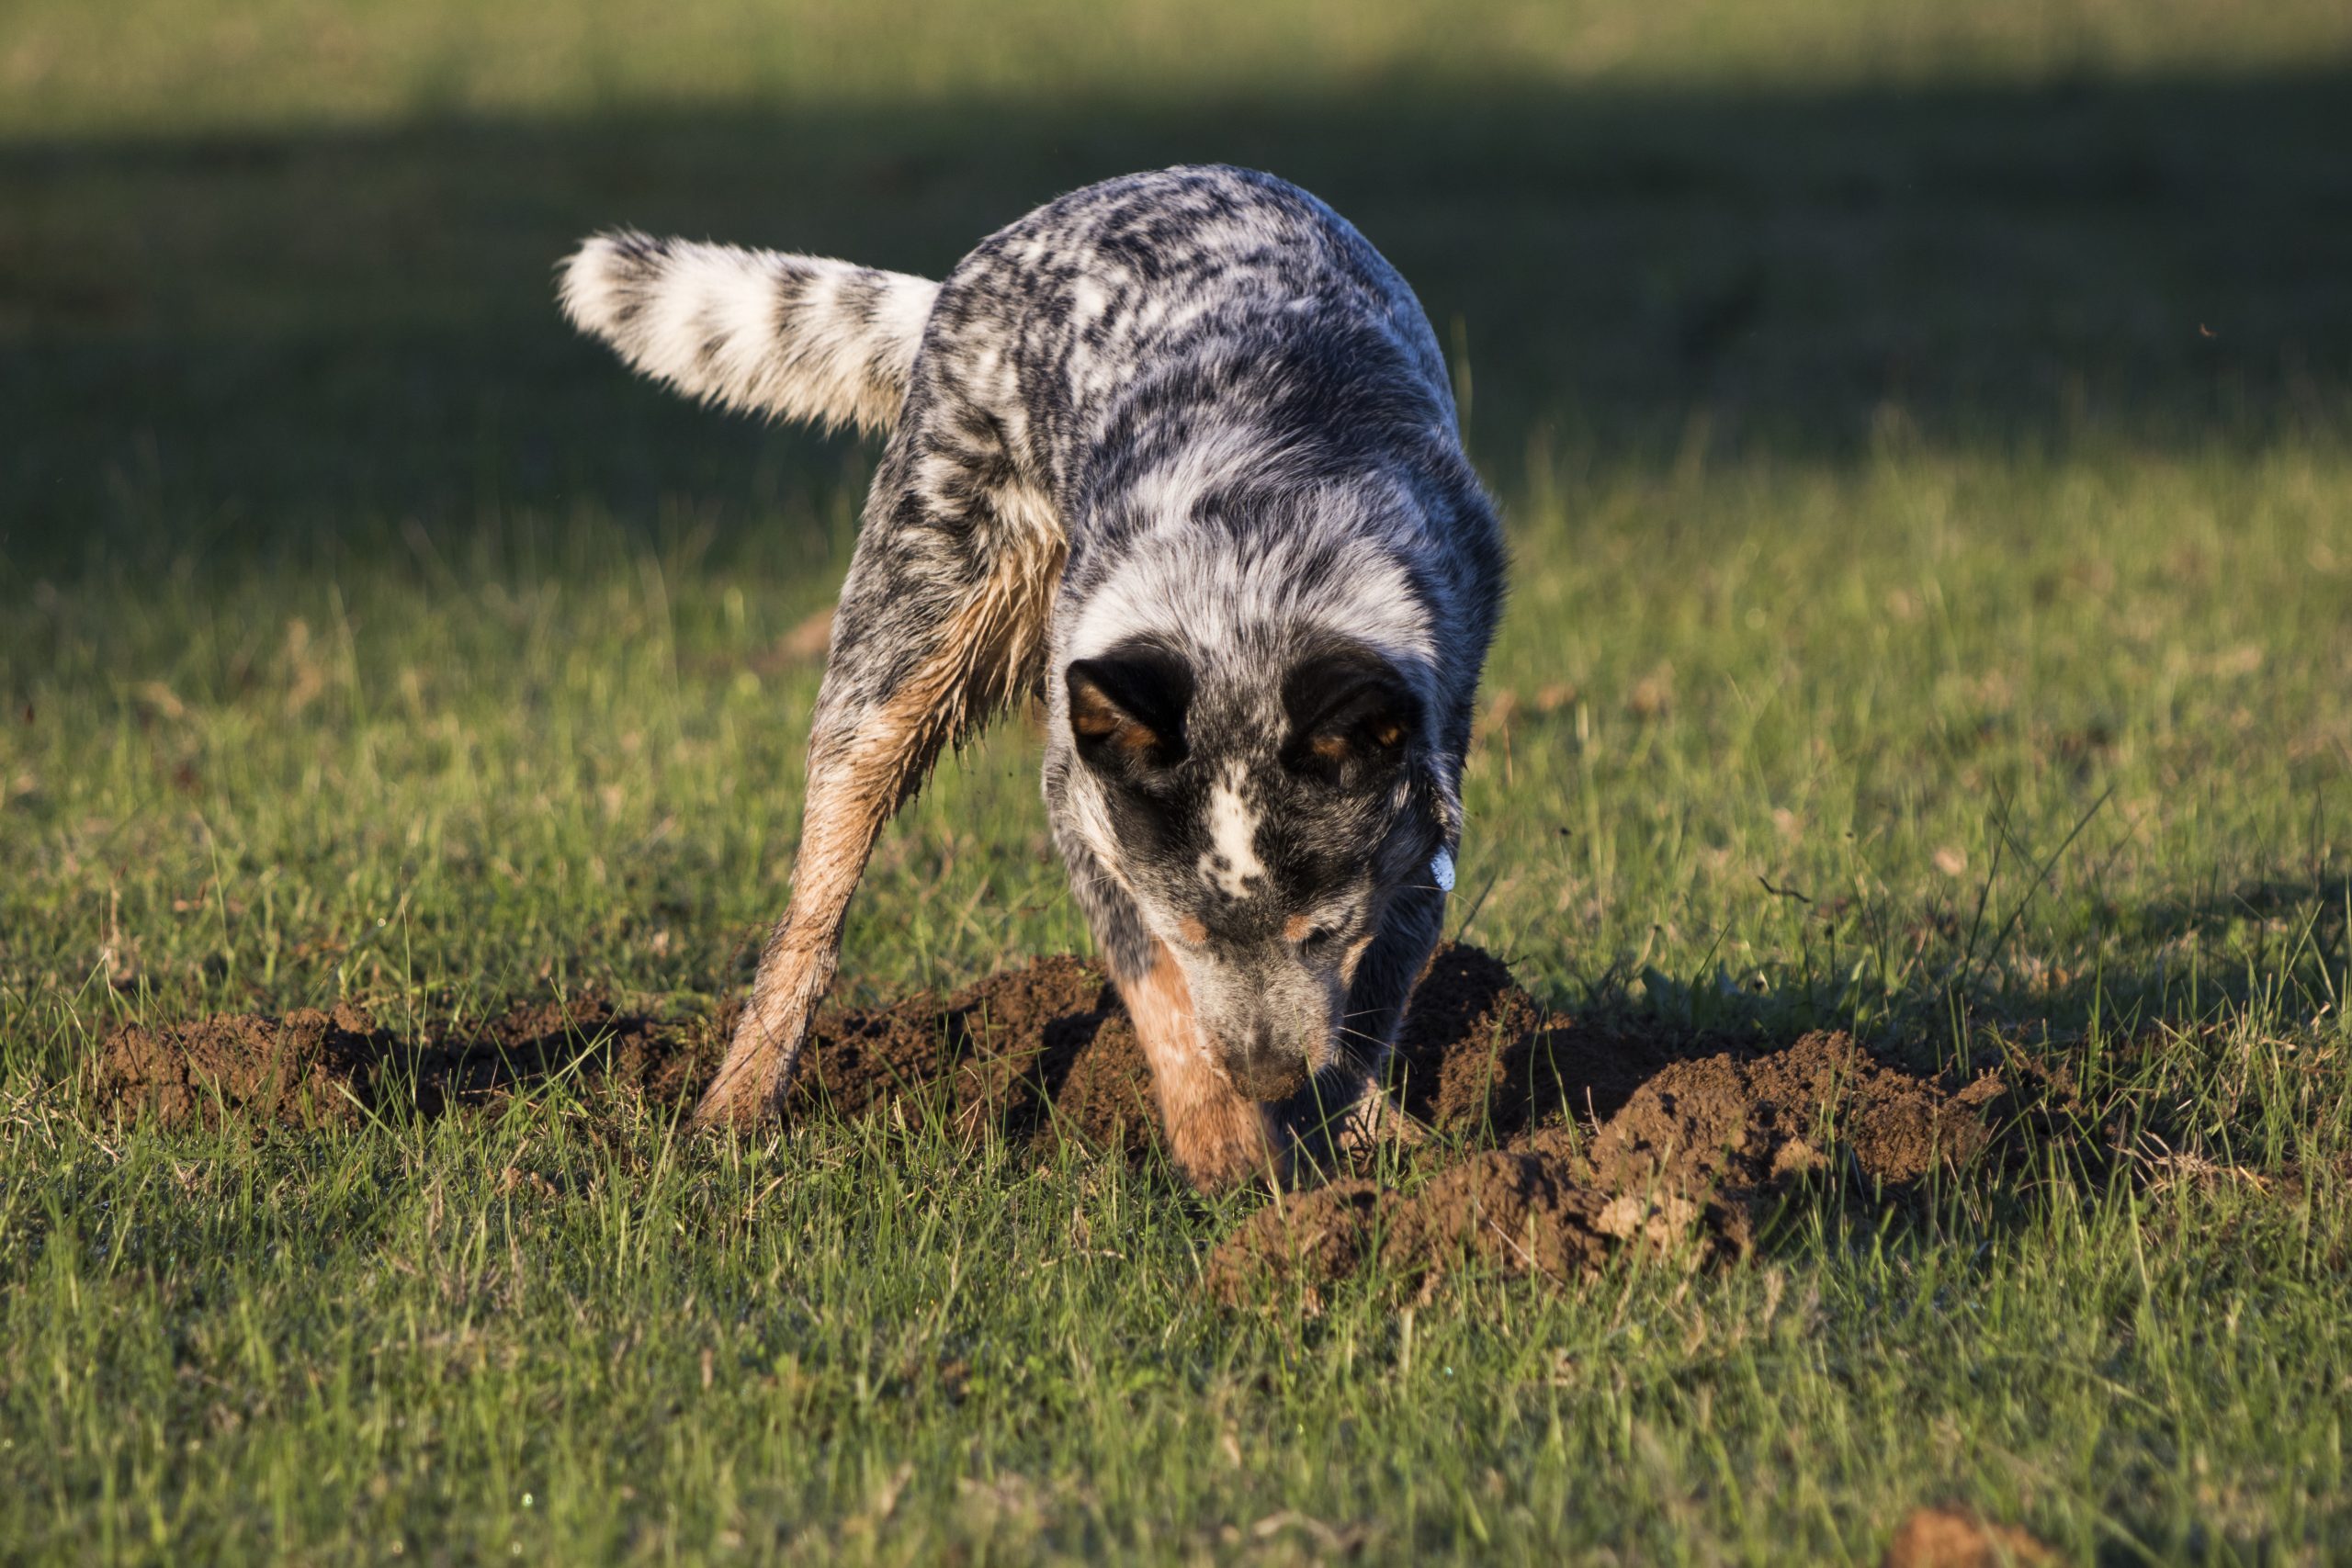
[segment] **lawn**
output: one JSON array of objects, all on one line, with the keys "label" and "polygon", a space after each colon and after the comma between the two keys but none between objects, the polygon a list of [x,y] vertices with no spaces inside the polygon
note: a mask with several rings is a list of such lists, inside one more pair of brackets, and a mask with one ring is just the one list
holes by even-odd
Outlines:
[{"label": "lawn", "polygon": [[[0,1559],[650,1559],[1873,1561],[1915,1506],[1950,1502],[2030,1529],[2071,1561],[2352,1561],[2352,15],[2335,3],[1747,3],[840,6],[17,0],[0,39]],[[1207,158],[1271,167],[1330,198],[1414,280],[1453,358],[1471,446],[1510,520],[1517,570],[1473,760],[1453,932],[1503,955],[1551,1007],[1673,1038],[1777,1043],[1833,1027],[1918,1067],[2022,1065],[2064,1079],[2076,1110],[2022,1163],[1959,1172],[1897,1203],[1851,1179],[1806,1187],[1743,1258],[1697,1271],[1635,1260],[1562,1289],[1465,1274],[1421,1300],[1367,1278],[1320,1300],[1232,1312],[1202,1289],[1206,1254],[1262,1198],[1195,1199],[1164,1168],[1069,1150],[1042,1165],[898,1122],[806,1119],[766,1139],[695,1138],[665,1110],[548,1081],[484,1110],[287,1132],[234,1114],[174,1132],[107,1113],[91,1066],[118,1026],[350,1002],[415,1032],[589,993],[695,1020],[737,993],[783,893],[815,666],[794,634],[831,602],[874,452],[677,403],[563,328],[550,274],[573,237],[606,223],[817,251],[930,274],[1048,195],[1120,170]],[[948,765],[888,837],[852,917],[841,994],[865,1003],[1088,943],[1046,845],[1033,729],[1016,716]]]}]

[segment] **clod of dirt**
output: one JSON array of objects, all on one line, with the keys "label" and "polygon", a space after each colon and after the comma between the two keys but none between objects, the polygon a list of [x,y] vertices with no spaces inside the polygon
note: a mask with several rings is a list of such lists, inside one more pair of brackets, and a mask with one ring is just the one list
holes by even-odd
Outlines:
[{"label": "clod of dirt", "polygon": [[1297,1282],[1312,1295],[1323,1285],[1352,1274],[1371,1255],[1402,1200],[1396,1192],[1367,1179],[1344,1179],[1302,1194],[1281,1197],[1244,1223],[1208,1259],[1205,1281],[1216,1298],[1235,1303],[1267,1286]]},{"label": "clod of dirt", "polygon": [[1939,1507],[1916,1509],[1897,1529],[1882,1561],[1883,1568],[2036,1568],[2059,1562],[2058,1553],[2027,1532],[2014,1527],[1984,1522],[1960,1511]]},{"label": "clod of dirt", "polygon": [[230,1112],[311,1126],[356,1121],[372,1098],[375,1067],[386,1056],[389,1042],[363,1014],[340,1007],[334,1013],[304,1009],[281,1021],[228,1015],[155,1032],[134,1028],[116,1032],[103,1043],[98,1066],[102,1103],[170,1125],[194,1122],[210,1126]]},{"label": "clod of dirt", "polygon": [[788,1111],[858,1115],[892,1103],[919,1121],[943,1115],[954,1130],[968,1135],[990,1125],[1017,1139],[1057,1134],[1135,1155],[1151,1147],[1159,1134],[1148,1066],[1116,996],[1099,964],[1058,955],[996,975],[940,1001],[923,994],[883,1009],[849,1010],[820,1016],[787,1101]]},{"label": "clod of dirt", "polygon": [[1295,1284],[1316,1306],[1324,1290],[1375,1260],[1382,1277],[1395,1287],[1430,1289],[1466,1263],[1491,1273],[1564,1283],[1591,1274],[1624,1248],[1700,1260],[1722,1251],[1745,1252],[1750,1229],[1744,1208],[1670,1192],[1611,1191],[1581,1179],[1577,1163],[1556,1154],[1523,1148],[1471,1152],[1408,1195],[1365,1180],[1349,1181],[1299,1195],[1254,1214],[1211,1252],[1204,1278],[1216,1298],[1235,1306],[1261,1298],[1272,1288]]},{"label": "clod of dirt", "polygon": [[1955,1090],[1881,1065],[1845,1034],[1814,1033],[1781,1050],[1747,1058],[1731,1052],[1672,1064],[1653,1075],[1594,1133],[1569,1122],[1544,1126],[1501,1149],[1475,1152],[1441,1170],[1411,1194],[1330,1188],[1261,1212],[1229,1236],[1211,1258],[1206,1277],[1222,1299],[1238,1303],[1274,1281],[1293,1281],[1320,1290],[1374,1258],[1393,1284],[1427,1286],[1465,1262],[1497,1273],[1565,1280],[1589,1274],[1628,1249],[1696,1262],[1748,1249],[1758,1203],[1793,1180],[1841,1160],[1870,1183],[1900,1188],[1984,1153],[2005,1124],[2010,1091],[1989,1074]]}]

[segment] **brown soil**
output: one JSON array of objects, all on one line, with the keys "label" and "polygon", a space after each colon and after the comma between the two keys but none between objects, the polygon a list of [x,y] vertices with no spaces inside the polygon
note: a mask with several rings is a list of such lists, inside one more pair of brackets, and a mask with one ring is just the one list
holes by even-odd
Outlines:
[{"label": "brown soil", "polygon": [[[100,1107],[128,1118],[212,1125],[225,1113],[254,1122],[311,1126],[374,1115],[433,1115],[567,1082],[590,1094],[634,1093],[662,1108],[691,1103],[716,1067],[733,1017],[668,1022],[625,1011],[602,997],[526,1004],[478,1024],[405,1036],[350,1005],[284,1016],[222,1015],[156,1029],[122,1027],[105,1039],[96,1067]],[[1099,965],[1061,955],[997,975],[944,1000],[924,993],[888,1007],[830,1010],[821,1016],[787,1102],[792,1112],[858,1117],[888,1108],[920,1120],[944,1114],[962,1132],[990,1123],[1020,1137],[1055,1130],[1136,1153],[1151,1146],[1154,1132],[1148,1072],[1131,1029]]]},{"label": "brown soil", "polygon": [[[1375,1262],[1387,1278],[1425,1287],[1462,1264],[1559,1280],[1589,1273],[1629,1250],[1696,1260],[1746,1251],[1760,1204],[1795,1181],[1839,1174],[1861,1188],[1900,1188],[1984,1154],[2018,1121],[2018,1096],[1991,1075],[1965,1084],[1925,1079],[1880,1063],[1846,1036],[1815,1034],[1766,1054],[1546,1015],[1498,961],[1475,948],[1450,946],[1433,959],[1400,1038],[1395,1088],[1432,1135],[1405,1161],[1421,1179],[1400,1190],[1353,1177],[1280,1198],[1238,1227],[1209,1258],[1209,1281],[1221,1297],[1238,1301],[1285,1283],[1314,1292]],[[563,1083],[589,1097],[635,1096],[663,1109],[688,1104],[716,1066],[729,1019],[659,1021],[596,998],[523,1006],[478,1025],[406,1036],[349,1006],[283,1017],[222,1016],[161,1029],[124,1028],[106,1040],[95,1069],[99,1104],[113,1115],[210,1126],[225,1114],[250,1122],[312,1126],[375,1116],[433,1115]],[[1044,1149],[1066,1139],[1136,1159],[1159,1141],[1148,1072],[1131,1028],[1098,964],[1054,956],[998,975],[943,999],[922,994],[888,1007],[828,1010],[790,1093],[790,1113],[857,1117],[881,1111],[969,1137],[989,1129]]]},{"label": "brown soil", "polygon": [[1705,1043],[1589,1021],[1550,1016],[1515,983],[1505,963],[1478,948],[1450,943],[1439,951],[1425,972],[1398,1039],[1396,1081],[1409,1112],[1442,1132],[1494,1142],[1546,1122],[1576,1117],[1596,1122],[1623,1108],[1639,1088],[1668,1064],[1707,1049]]},{"label": "brown soil", "polygon": [[[2017,1095],[1992,1074],[1952,1087],[1883,1066],[1844,1034],[1814,1033],[1777,1051],[1747,1056],[1730,1051],[1667,1064],[1640,1083],[1598,1127],[1570,1117],[1449,1162],[1409,1195],[1352,1181],[1295,1196],[1244,1223],[1210,1258],[1209,1281],[1222,1299],[1240,1302],[1274,1281],[1322,1287],[1374,1260],[1391,1282],[1426,1287],[1462,1264],[1562,1281],[1590,1273],[1629,1250],[1695,1261],[1747,1251],[1759,1206],[1798,1180],[1838,1168],[1876,1190],[1909,1188],[1939,1168],[1974,1160],[2017,1122]],[[1544,1032],[1515,1048],[1544,1061]],[[1557,1075],[1563,1084],[1586,1076],[1573,1070]]]},{"label": "brown soil", "polygon": [[1946,1508],[1920,1508],[1912,1513],[1897,1529],[1883,1560],[1883,1568],[2032,1568],[2059,1562],[2058,1554],[2030,1534],[2013,1527],[1983,1522],[1967,1514]]},{"label": "brown soil", "polygon": [[435,1115],[456,1107],[481,1104],[525,1087],[574,1079],[588,1089],[609,1089],[626,1085],[661,1100],[685,1099],[716,1062],[716,1053],[701,1048],[705,1029],[667,1030],[593,998],[526,1005],[449,1037],[403,1038],[356,1007],[298,1010],[283,1019],[227,1014],[155,1030],[126,1026],[107,1037],[96,1066],[101,1108],[127,1118],[149,1118],[166,1125],[217,1124],[225,1114],[252,1122],[311,1126],[356,1121],[368,1115]]},{"label": "brown soil", "polygon": [[822,1017],[790,1093],[790,1108],[854,1117],[896,1102],[903,1114],[943,1118],[967,1135],[991,1124],[1016,1139],[1056,1134],[1137,1156],[1154,1145],[1157,1134],[1148,1066],[1114,992],[1099,964],[1069,956],[1055,956],[989,977],[941,1002],[926,994],[884,1009],[845,1010]]}]

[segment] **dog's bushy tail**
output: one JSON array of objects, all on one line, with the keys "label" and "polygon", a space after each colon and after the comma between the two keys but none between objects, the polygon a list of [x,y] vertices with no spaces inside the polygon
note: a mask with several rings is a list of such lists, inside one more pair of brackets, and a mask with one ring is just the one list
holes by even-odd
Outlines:
[{"label": "dog's bushy tail", "polygon": [[904,400],[924,324],[939,288],[933,281],[822,258],[674,240],[622,230],[592,237],[561,265],[561,308],[575,326],[611,344],[632,367],[704,401],[831,426],[848,423],[879,434],[893,426]]}]

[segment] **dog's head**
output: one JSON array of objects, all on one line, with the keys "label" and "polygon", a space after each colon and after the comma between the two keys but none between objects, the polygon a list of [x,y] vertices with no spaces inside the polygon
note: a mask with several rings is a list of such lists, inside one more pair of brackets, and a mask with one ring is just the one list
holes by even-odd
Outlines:
[{"label": "dog's head", "polygon": [[1396,895],[1430,881],[1433,859],[1450,855],[1451,795],[1435,763],[1427,704],[1408,669],[1364,642],[1318,632],[1207,668],[1175,637],[1134,637],[1066,667],[1067,725],[1080,769],[1086,834],[1183,972],[1197,1019],[1223,1070],[1243,1095],[1261,1101],[1286,1097],[1351,1044],[1344,1001],[1354,973]]}]

